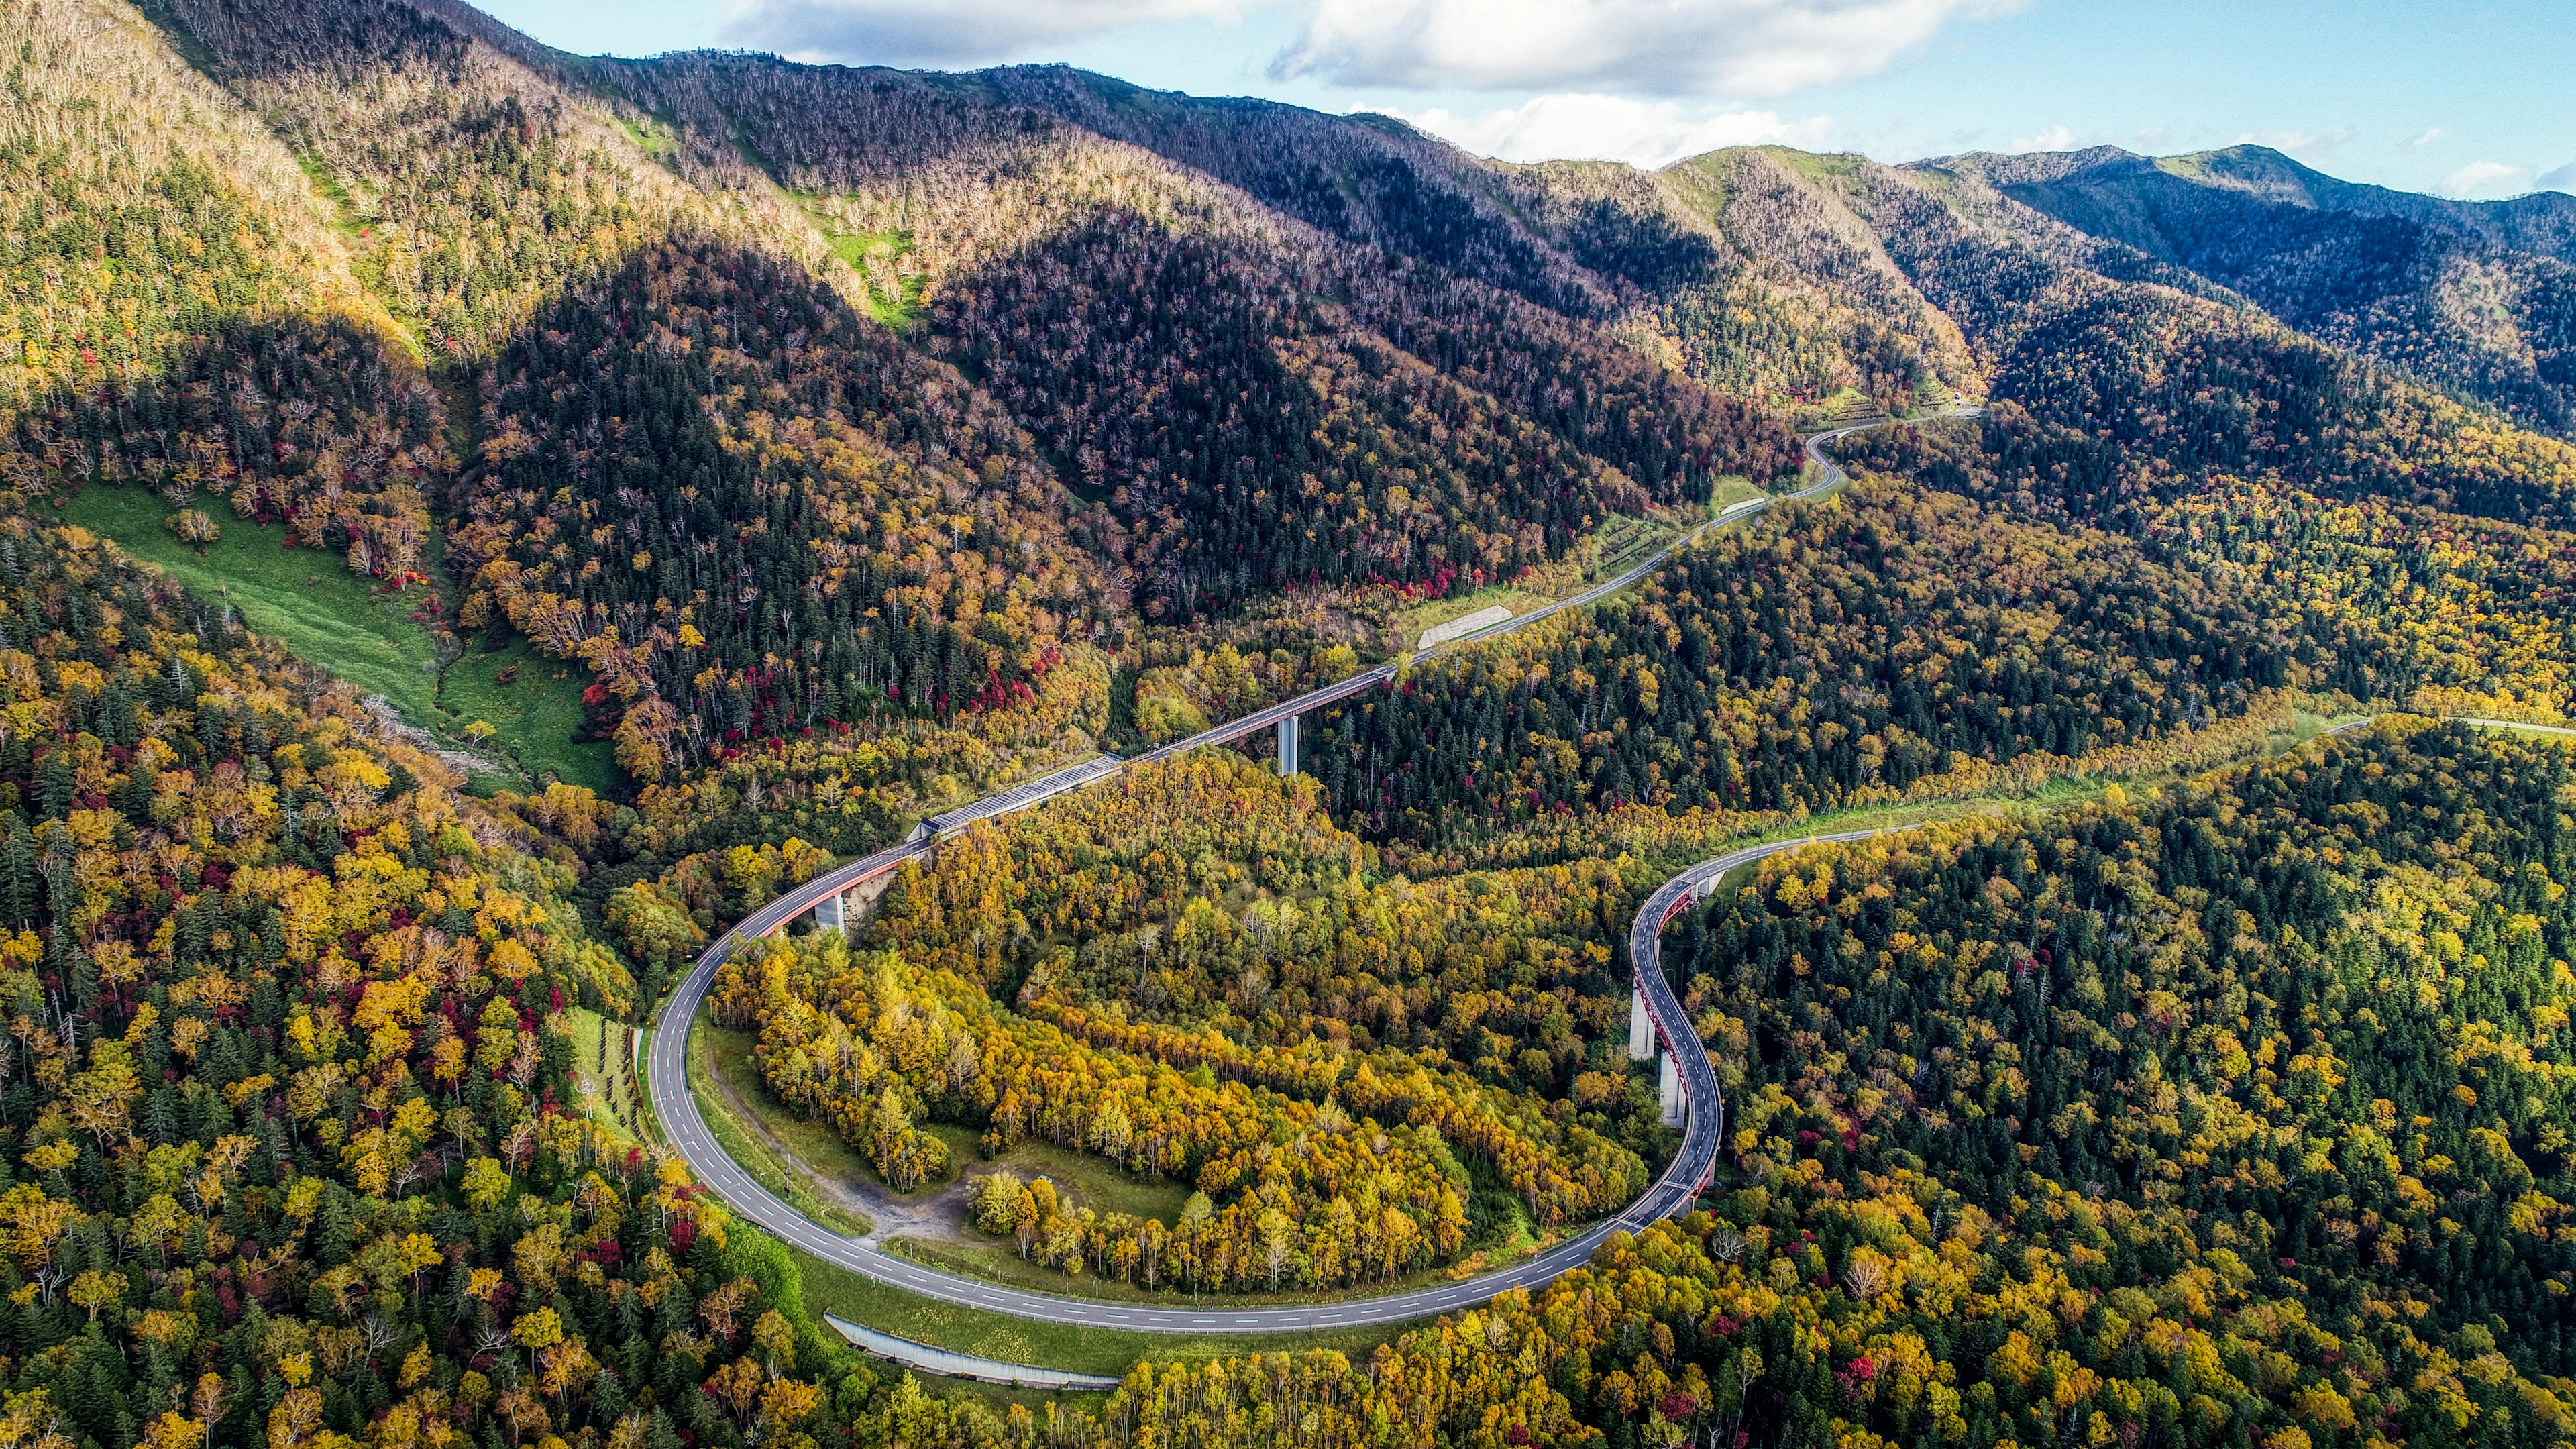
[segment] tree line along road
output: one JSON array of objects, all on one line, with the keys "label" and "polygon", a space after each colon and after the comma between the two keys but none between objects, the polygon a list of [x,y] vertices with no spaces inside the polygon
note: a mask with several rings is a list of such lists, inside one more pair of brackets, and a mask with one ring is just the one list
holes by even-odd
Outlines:
[{"label": "tree line along road", "polygon": [[[833,1232],[809,1219],[749,1176],[716,1142],[686,1081],[688,1033],[720,967],[743,943],[780,932],[797,917],[859,884],[930,854],[943,835],[1117,773],[1129,763],[1103,757],[936,817],[904,841],[815,878],[751,914],[709,946],[660,1010],[649,1049],[646,1082],[665,1142],[687,1162],[700,1183],[741,1216],[808,1253],[875,1281],[956,1305],[1043,1321],[1158,1333],[1216,1335],[1288,1332],[1395,1323],[1480,1305],[1508,1289],[1537,1287],[1586,1262],[1608,1236],[1689,1211],[1715,1163],[1721,1137],[1722,1099],[1707,1057],[1661,970],[1659,940],[1664,925],[1730,871],[1809,840],[1746,846],[1690,867],[1663,884],[1640,909],[1629,937],[1635,982],[1650,1028],[1675,1067],[1686,1118],[1682,1147],[1653,1184],[1624,1210],[1536,1257],[1476,1277],[1400,1293],[1294,1306],[1195,1309],[1078,1299],[1014,1289],[928,1268]],[[1392,662],[1141,755],[1138,760],[1156,760],[1239,739],[1292,717],[1383,685],[1397,672]],[[1627,588],[1710,528],[1756,516],[1777,500],[1757,499],[1730,508],[1618,576],[1571,598],[1442,645],[1434,654],[1488,640]],[[1846,480],[1821,447],[1884,421],[1815,434],[1804,441],[1820,480],[1791,497],[1812,497]],[[1970,416],[1976,409],[1955,406],[1941,416]],[[1857,840],[1871,831],[1815,838]]]}]

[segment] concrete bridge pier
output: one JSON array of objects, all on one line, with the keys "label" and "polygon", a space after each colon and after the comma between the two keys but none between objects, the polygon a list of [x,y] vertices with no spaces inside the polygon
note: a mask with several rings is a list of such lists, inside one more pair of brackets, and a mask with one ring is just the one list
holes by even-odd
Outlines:
[{"label": "concrete bridge pier", "polygon": [[1299,773],[1299,721],[1295,714],[1281,717],[1276,726],[1277,748],[1277,770],[1282,777],[1292,777]]},{"label": "concrete bridge pier", "polygon": [[1628,1042],[1628,1056],[1633,1062],[1652,1059],[1657,1052],[1651,1019],[1641,991],[1632,989]]},{"label": "concrete bridge pier", "polygon": [[817,902],[812,912],[816,929],[846,929],[847,916],[844,897],[837,892]]},{"label": "concrete bridge pier", "polygon": [[1668,1052],[1661,1057],[1660,1098],[1663,1125],[1676,1128],[1684,1126],[1688,1116],[1689,1103],[1681,1088],[1680,1076],[1672,1056]]}]

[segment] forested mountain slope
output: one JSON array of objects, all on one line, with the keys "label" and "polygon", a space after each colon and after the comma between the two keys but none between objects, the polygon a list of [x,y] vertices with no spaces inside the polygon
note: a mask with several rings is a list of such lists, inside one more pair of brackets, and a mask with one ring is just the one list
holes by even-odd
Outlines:
[{"label": "forested mountain slope", "polygon": [[1216,99],[1145,90],[1111,78],[1058,66],[1010,67],[959,75],[858,68],[797,66],[762,56],[703,52],[638,62],[604,61],[601,72],[654,112],[690,119],[691,128],[677,137],[680,165],[740,175],[743,154],[714,142],[729,124],[790,190],[822,193],[856,177],[888,178],[944,161],[999,160],[1016,152],[1015,134],[1081,135],[1131,146],[1234,188],[1273,211],[1337,238],[1436,265],[1568,315],[1609,316],[1619,303],[1610,286],[1526,226],[1500,194],[1492,166],[1385,117],[1341,117],[1249,98]]},{"label": "forested mountain slope", "polygon": [[1460,189],[1435,189],[1410,161],[1434,150],[1335,122],[1343,147],[1385,153],[1363,167],[1375,196],[1414,191],[1424,216],[1330,214],[1307,197],[1342,193],[1257,171],[1253,158],[1308,155],[1291,137],[1325,127],[1310,112],[1176,100],[1150,115],[1145,94],[1061,71],[997,72],[965,79],[791,66],[759,57],[684,57],[617,65],[609,74],[652,113],[673,115],[703,153],[722,137],[765,163],[872,272],[872,291],[887,309],[918,304],[927,347],[962,364],[1068,464],[1068,483],[1111,504],[1147,619],[1178,617],[1309,582],[1498,581],[1557,554],[1607,513],[1695,501],[1720,472],[1772,479],[1794,464],[1779,423],[1666,372],[1603,330],[1616,300]]},{"label": "forested mountain slope", "polygon": [[[559,56],[460,6],[183,0],[158,14],[220,92],[138,26],[80,31],[71,8],[27,11],[59,57],[110,44],[221,115],[223,186],[270,200],[294,265],[225,264],[257,278],[311,274],[376,324],[365,365],[177,389],[226,428],[192,474],[148,409],[167,390],[137,365],[139,403],[105,414],[71,378],[55,277],[88,240],[56,184],[21,231],[28,364],[12,466],[45,491],[156,477],[183,503],[201,480],[377,573],[405,577],[434,534],[454,575],[456,647],[517,633],[592,672],[585,699],[637,787],[633,820],[569,850],[686,905],[644,935],[681,941],[745,897],[681,858],[720,843],[860,850],[975,779],[1089,746],[1107,722],[1112,668],[1180,654],[1208,619],[1262,610],[1247,653],[1189,654],[1223,702],[1282,692],[1347,654],[1313,611],[1343,590],[1461,593],[1560,556],[1607,513],[1691,501],[1720,471],[1777,477],[1793,457],[1775,404],[1855,385],[1890,407],[1955,388],[1996,400],[1972,445],[1902,433],[1859,445],[1875,463],[2048,520],[1964,516],[1883,488],[1672,595],[1664,642],[1557,662],[1520,705],[1448,670],[1324,723],[1318,766],[1345,815],[1382,839],[1445,849],[1568,810],[1784,809],[1919,788],[2019,759],[2069,759],[2226,723],[2274,685],[2393,700],[2427,688],[2549,716],[2564,708],[2555,582],[2556,531],[2576,453],[2276,320],[2190,270],[2060,223],[2011,192],[2039,162],[1897,168],[1770,149],[1717,152],[1650,175],[1604,165],[1495,166],[1380,121],[1157,94],[1050,67],[942,77],[696,54],[635,63]],[[1865,617],[1828,618],[1852,589],[1980,660],[1982,704],[1923,700]],[[30,134],[24,164],[110,171],[150,141]],[[184,344],[211,358],[218,321],[199,304]],[[2025,665],[2013,633],[2045,617],[2050,649]],[[1491,767],[1432,740],[1500,738]],[[1722,670],[1684,647],[1703,630],[1735,652]],[[2384,559],[2403,530],[2413,587],[2393,587]]]},{"label": "forested mountain slope", "polygon": [[1812,179],[1835,161],[1769,147],[1710,153],[1649,174],[1607,163],[1544,163],[1505,171],[1516,202],[1577,258],[1643,292],[1642,311],[1689,372],[1728,392],[1806,402],[1854,388],[1896,412],[1956,390],[1979,394],[1984,388],[1957,328],[1904,277],[1863,218]]},{"label": "forested mountain slope", "polygon": [[1938,494],[1879,480],[1855,486],[1832,508],[1803,508],[1687,552],[1625,600],[1563,628],[1551,624],[1420,670],[1406,689],[1337,709],[1315,731],[1313,768],[1340,814],[1403,840],[1443,841],[1565,813],[1646,804],[1674,813],[1828,808],[1903,793],[1955,769],[2036,753],[2075,757],[2243,712],[2258,691],[2292,685],[2368,693],[2367,660],[2335,658],[2288,634],[2237,581],[2163,569],[2134,544],[2107,534],[2017,523]]},{"label": "forested mountain slope", "polygon": [[409,573],[436,527],[459,586],[459,634],[515,632],[592,669],[594,719],[637,781],[672,778],[747,742],[821,728],[882,732],[910,719],[969,720],[1038,693],[1069,647],[1380,584],[1434,597],[1508,581],[1564,555],[1607,516],[1695,502],[1721,473],[1777,479],[1795,457],[1774,406],[1857,387],[1892,408],[1957,389],[2019,403],[2033,429],[1996,444],[2098,509],[2214,470],[2279,470],[2323,494],[2406,494],[2456,511],[2546,522],[2568,457],[2258,313],[2190,272],[2057,224],[1977,171],[1890,167],[1769,150],[1716,153],[1649,176],[1610,166],[1499,167],[1382,122],[1163,95],[1049,67],[943,77],[700,55],[630,63],[560,57],[461,7],[350,0],[315,6],[184,0],[159,13],[256,116],[322,183],[300,206],[335,223],[320,267],[405,328],[445,388],[413,390],[391,444],[254,459],[276,482],[228,492],[384,577]]},{"label": "forested mountain slope", "polygon": [[1588,1272],[1408,1341],[1393,1362],[1283,1361],[1257,1390],[1210,1371],[1139,1374],[1123,1394],[1144,1421],[1179,1433],[1216,1401],[1241,1413],[1293,1391],[1318,1403],[1342,1443],[1392,1420],[1422,1439],[1500,1425],[1502,1443],[1671,1443],[1692,1432],[1778,1443],[2496,1444],[2565,1442],[2576,1429],[2566,1368],[2564,1027],[2564,752],[2452,728],[2340,739],[2138,803],[2118,799],[2029,823],[1993,822],[1774,859],[1674,927],[1692,1008],[1732,1093],[1730,1183],[1715,1209],[1606,1250]]},{"label": "forested mountain slope", "polygon": [[952,718],[984,692],[1040,678],[1063,617],[1098,609],[1098,576],[1065,537],[1068,502],[1019,432],[962,380],[900,347],[817,276],[823,247],[786,205],[764,195],[712,197],[670,176],[612,124],[506,56],[409,7],[352,5],[249,13],[211,7],[174,11],[233,86],[345,193],[362,274],[417,324],[478,415],[449,420],[478,441],[445,482],[463,629],[515,628],[554,654],[587,662],[628,773],[646,782],[746,735],[867,721],[887,709]]},{"label": "forested mountain slope", "polygon": [[2014,428],[2025,414],[2033,427],[2020,446],[2060,492],[2088,494],[2088,506],[2111,507],[2113,490],[2168,495],[2217,470],[2272,472],[2321,492],[2409,497],[2460,512],[2533,521],[2554,517],[2576,468],[2576,448],[2508,426],[2493,416],[2283,325],[2179,268],[2066,228],[2006,195],[1978,171],[1923,163],[1903,169],[1861,168],[1842,188],[1867,215],[1908,277],[1959,324],[1990,371],[1990,396],[2017,405],[1997,412],[1996,428]]},{"label": "forested mountain slope", "polygon": [[2258,159],[2238,152],[2157,162],[2120,153],[1962,157],[1889,168],[1857,156],[1812,156],[1779,148],[1736,148],[1689,159],[1649,174],[1598,162],[1503,168],[1525,215],[1587,265],[1634,288],[1657,333],[1699,374],[1730,390],[1808,396],[1851,385],[1900,410],[1918,387],[1947,386],[2099,421],[2142,406],[2170,416],[2187,439],[2221,441],[2256,429],[2231,395],[2277,396],[2292,409],[2267,428],[2287,447],[2332,430],[2361,437],[2359,451],[2410,460],[2439,445],[2452,460],[2479,447],[2434,444],[2434,438],[2506,439],[2486,409],[2549,432],[2565,431],[2570,292],[2549,198],[2476,206],[2417,198],[2419,209],[2317,176],[2298,201],[2239,178]]},{"label": "forested mountain slope", "polygon": [[29,0],[11,6],[10,103],[0,110],[0,168],[11,210],[0,266],[0,464],[11,487],[46,493],[87,479],[229,499],[242,514],[291,518],[305,544],[345,550],[379,577],[420,567],[436,479],[449,467],[438,404],[387,307],[356,280],[349,250],[289,149],[171,51],[137,14],[61,0]]},{"label": "forested mountain slope", "polygon": [[[1509,579],[1567,553],[1609,515],[1696,504],[1721,474],[1774,479],[1795,465],[1793,439],[1771,413],[1717,394],[1627,345],[1621,299],[1510,221],[1482,167],[1418,138],[1352,131],[1339,163],[1384,202],[1359,219],[1276,209],[1226,181],[1261,154],[1260,124],[1155,128],[1133,97],[1047,71],[952,82],[699,57],[621,67],[557,57],[462,8],[352,0],[311,7],[187,0],[154,13],[270,134],[235,111],[227,124],[310,174],[301,210],[330,224],[327,266],[393,319],[440,384],[409,404],[418,438],[446,444],[389,504],[414,532],[381,540],[341,498],[382,493],[370,468],[305,462],[237,504],[298,525],[379,578],[408,575],[437,528],[460,590],[459,634],[508,628],[593,669],[596,723],[645,782],[752,738],[921,716],[947,722],[1028,695],[1071,643],[1216,616],[1293,591],[1391,587],[1430,597]],[[44,481],[118,481],[116,469],[58,456]],[[1050,120],[1020,96],[1086,107],[1103,132]],[[1284,204],[1296,188],[1241,174]]]},{"label": "forested mountain slope", "polygon": [[2474,234],[2514,250],[2576,263],[2576,197],[2560,190],[2538,191],[2502,201],[2468,202],[2342,180],[2312,169],[2269,147],[2242,144],[2212,151],[2159,159],[2159,166],[2204,184],[2243,191],[2267,200],[2365,216],[2397,217]]},{"label": "forested mountain slope", "polygon": [[1842,450],[1856,468],[1888,470],[2022,515],[2111,529],[2139,539],[2152,555],[2202,579],[2235,578],[2252,589],[2257,614],[2343,660],[2342,689],[2393,700],[2424,693],[2430,707],[2556,720],[2569,710],[2564,647],[2571,547],[2566,490],[2576,479],[2576,449],[2288,326],[2182,269],[2125,244],[2085,235],[2026,206],[1997,178],[2047,174],[2046,158],[1975,158],[1972,163],[1854,170],[1846,187],[1909,275],[1956,320],[1990,369],[1992,406],[1980,422],[1891,429],[1846,440]]},{"label": "forested mountain slope", "polygon": [[2576,273],[2569,264],[2576,220],[2560,220],[2565,234],[2551,236],[2537,223],[2544,214],[2576,218],[2576,202],[2544,192],[2525,203],[2444,203],[2421,197],[2401,209],[2391,194],[2335,185],[2312,173],[2297,176],[2298,187],[2256,185],[2248,174],[2296,173],[2286,158],[2245,154],[2258,149],[2156,160],[2107,149],[2056,156],[1969,156],[1942,164],[1980,173],[2014,198],[2090,235],[2121,243],[2231,289],[2304,332],[2499,408],[2526,425],[2565,435],[2576,425]]},{"label": "forested mountain slope", "polygon": [[[78,530],[48,528],[10,504],[0,515],[0,688],[10,727],[0,753],[0,988],[12,1026],[0,1084],[9,1250],[0,1261],[0,1335],[10,1358],[8,1432],[27,1446],[445,1442],[474,1420],[526,1437],[616,1429],[638,1443],[679,1444],[683,1389],[707,1406],[699,1439],[811,1419],[844,1351],[806,1319],[782,1260],[755,1239],[726,1240],[724,1210],[697,1197],[677,1163],[655,1169],[630,1142],[575,1114],[569,1005],[630,1011],[634,981],[564,899],[575,873],[525,852],[534,835],[465,796],[436,759],[385,735],[353,698]],[[727,1383],[743,1389],[732,1415],[717,1406]]]}]

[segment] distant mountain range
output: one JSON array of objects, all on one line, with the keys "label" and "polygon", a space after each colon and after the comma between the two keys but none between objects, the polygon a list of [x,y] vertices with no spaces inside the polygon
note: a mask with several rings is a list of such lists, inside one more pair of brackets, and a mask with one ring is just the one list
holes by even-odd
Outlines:
[{"label": "distant mountain range", "polygon": [[[2507,202],[2465,203],[2337,181],[2261,146],[2155,160],[2107,148],[2026,156],[1969,155],[1896,167],[1770,148],[1721,150],[1648,173],[1612,162],[1511,165],[1478,159],[1385,117],[1325,115],[1275,103],[1162,94],[1064,67],[1017,67],[959,76],[795,66],[762,57],[700,55],[590,64],[593,84],[681,122],[687,168],[712,179],[762,167],[799,191],[867,190],[909,170],[952,160],[942,139],[976,135],[993,156],[1044,134],[1132,145],[1334,236],[1470,276],[1566,316],[1633,325],[1641,308],[1695,376],[1720,391],[1780,403],[1858,387],[1894,405],[1914,386],[1973,385],[1978,368],[1888,254],[1884,229],[1901,221],[1851,212],[1834,193],[1903,183],[1975,207],[2002,238],[2059,251],[2114,279],[2155,281],[2261,309],[2284,324],[2561,435],[2576,421],[2576,296],[2568,266],[2576,246],[2576,197],[2544,192]],[[2141,255],[2071,244],[2051,223]]]},{"label": "distant mountain range", "polygon": [[2497,406],[2525,424],[2565,434],[2576,394],[2576,197],[2549,191],[2501,202],[2460,202],[2334,180],[2265,147],[2244,147],[2155,160],[2108,148],[2043,156],[1967,156],[1928,165],[1981,173],[2005,194],[2089,236],[2117,242],[2227,288],[2292,326]]}]

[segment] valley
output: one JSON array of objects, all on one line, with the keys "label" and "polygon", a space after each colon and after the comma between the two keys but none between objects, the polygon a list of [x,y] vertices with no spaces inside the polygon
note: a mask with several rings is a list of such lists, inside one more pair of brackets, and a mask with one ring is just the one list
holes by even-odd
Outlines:
[{"label": "valley", "polygon": [[0,10],[0,1438],[22,1449],[1133,1449],[1182,1444],[2328,1449],[2576,1442],[2572,841],[2576,575],[2567,195],[2473,201],[2350,184],[2262,146],[1926,157],[1728,145],[1660,163],[1492,160],[1398,117],[1152,90],[1057,64],[909,70],[724,51],[578,56],[449,0],[5,0]]}]

